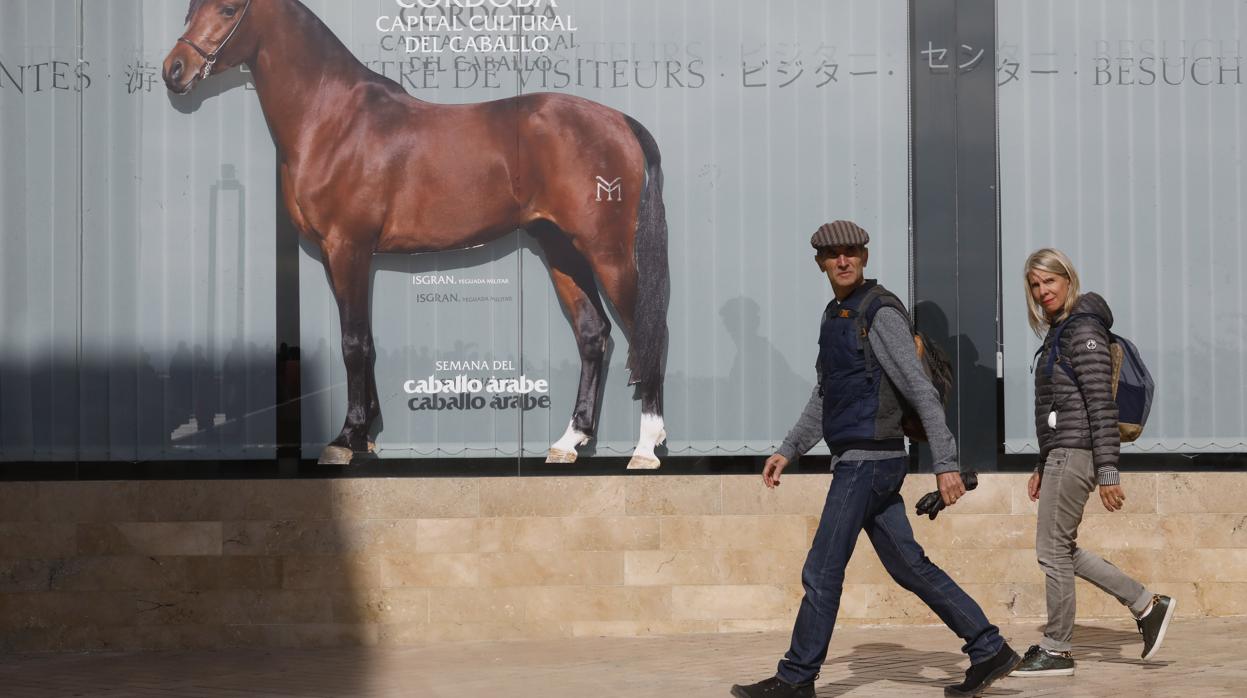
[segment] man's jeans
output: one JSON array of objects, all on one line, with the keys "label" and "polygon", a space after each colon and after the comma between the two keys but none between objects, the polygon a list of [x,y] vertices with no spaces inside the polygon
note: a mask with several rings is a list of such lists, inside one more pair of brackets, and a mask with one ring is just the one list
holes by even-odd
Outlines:
[{"label": "man's jeans", "polygon": [[904,588],[918,595],[966,644],[961,648],[975,664],[989,659],[1001,649],[1003,641],[996,626],[990,624],[979,606],[944,572],[929,560],[914,538],[899,491],[907,470],[907,458],[877,461],[839,461],[813,543],[801,575],[805,591],[795,623],[790,649],[779,664],[777,676],[788,683],[799,684],[815,680],[825,660],[839,607],[845,571],[860,532],[865,529],[887,572]]}]

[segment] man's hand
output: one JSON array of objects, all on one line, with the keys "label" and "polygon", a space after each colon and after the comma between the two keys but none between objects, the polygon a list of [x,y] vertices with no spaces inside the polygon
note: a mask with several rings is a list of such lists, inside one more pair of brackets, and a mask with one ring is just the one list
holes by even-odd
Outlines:
[{"label": "man's hand", "polygon": [[1039,497],[1042,477],[1039,471],[1035,471],[1027,482],[1027,490],[1030,501],[1037,501]]},{"label": "man's hand", "polygon": [[1100,498],[1106,509],[1111,512],[1122,509],[1124,504],[1125,496],[1123,491],[1120,485],[1100,485],[1099,490]]},{"label": "man's hand", "polygon": [[776,452],[766,460],[762,477],[767,488],[774,488],[780,485],[780,477],[782,472],[790,462],[788,458]]},{"label": "man's hand", "polygon": [[955,504],[958,499],[965,494],[966,490],[959,472],[954,471],[936,474],[938,488],[943,502],[947,507]]}]

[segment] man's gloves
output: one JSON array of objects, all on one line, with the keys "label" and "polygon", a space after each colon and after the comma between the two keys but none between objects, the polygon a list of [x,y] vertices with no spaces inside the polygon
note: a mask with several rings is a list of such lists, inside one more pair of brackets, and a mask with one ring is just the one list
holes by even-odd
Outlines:
[{"label": "man's gloves", "polygon": [[[938,490],[929,493],[920,498],[916,505],[916,512],[918,516],[927,515],[933,521],[940,511],[944,509],[945,505]],[[973,472],[963,472],[961,475],[966,491],[974,490],[977,486],[977,474]]]}]

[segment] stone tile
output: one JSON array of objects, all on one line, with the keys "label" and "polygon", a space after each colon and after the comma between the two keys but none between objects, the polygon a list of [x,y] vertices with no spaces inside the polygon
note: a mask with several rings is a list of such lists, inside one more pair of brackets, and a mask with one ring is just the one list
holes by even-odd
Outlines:
[{"label": "stone tile", "polygon": [[952,510],[947,509],[937,515],[935,521],[925,517],[913,517],[911,522],[916,538],[925,549],[1022,549],[1034,547],[1036,521],[1035,517],[1029,516],[1002,514],[968,514],[960,511],[961,501]]},{"label": "stone tile", "polygon": [[51,569],[53,565],[59,565],[60,561],[17,559],[10,559],[0,558],[0,594],[4,594],[16,592],[30,592],[49,591],[50,585]]},{"label": "stone tile", "polygon": [[1163,514],[1158,517],[1161,531],[1167,547],[1186,549],[1247,548],[1247,514],[1220,514],[1180,513],[1178,514]]},{"label": "stone tile", "polygon": [[382,605],[378,623],[428,623],[430,616],[430,591],[423,589],[410,589],[390,588],[380,592]]},{"label": "stone tile", "polygon": [[53,561],[48,570],[48,587],[55,591],[94,591],[143,592],[153,590],[172,590],[183,589],[187,586],[186,559],[176,557],[123,556],[79,557]]},{"label": "stone tile", "polygon": [[110,523],[82,523],[77,526],[77,553],[84,555],[220,556],[222,549],[222,525],[219,521],[209,522],[174,522]]},{"label": "stone tile", "polygon": [[615,621],[571,621],[571,634],[575,637],[654,637],[678,634],[707,633],[717,633],[719,624],[713,621],[689,620],[674,621],[668,620],[619,620]]},{"label": "stone tile", "polygon": [[74,481],[70,482],[38,482],[37,516],[40,521],[56,523],[101,522],[129,522],[141,520],[140,511],[142,482],[98,482]]},{"label": "stone tile", "polygon": [[671,590],[663,587],[642,588],[602,586],[596,587],[552,587],[531,589],[525,600],[526,608],[525,617],[536,621],[576,621],[648,623],[654,621],[666,621],[671,619]]},{"label": "stone tile", "polygon": [[823,510],[831,480],[831,474],[807,474],[790,473],[782,476],[780,486],[770,490],[763,485],[760,475],[721,476],[724,514],[768,515],[789,514],[819,516]]},{"label": "stone tile", "polygon": [[624,554],[624,583],[629,586],[654,586],[716,584],[722,580],[719,553],[715,551],[702,551],[664,550],[660,551],[629,551]]},{"label": "stone tile", "polygon": [[521,551],[605,551],[647,549],[656,549],[658,544],[659,524],[657,517],[623,516],[619,517],[568,517],[564,518],[532,517],[505,520],[509,529],[504,546],[506,550]]},{"label": "stone tile", "polygon": [[[358,624],[309,623],[296,625],[278,624],[246,625],[232,625],[226,627],[231,646],[265,648],[317,648],[372,647],[380,644],[380,629],[377,625]],[[326,677],[318,674],[320,667],[312,666],[307,673],[315,677],[316,683],[307,686],[306,695],[325,688]],[[254,683],[249,687],[245,682],[239,689],[241,693],[254,695]],[[268,695],[275,697],[285,693],[276,691]]]},{"label": "stone tile", "polygon": [[139,626],[184,626],[193,625],[218,626],[227,607],[224,603],[229,592],[213,592],[165,590],[132,593],[132,602],[134,611],[133,624]]},{"label": "stone tile", "polygon": [[[387,624],[380,627],[380,645],[384,647],[405,647],[454,642],[488,640],[516,640],[528,638],[545,639],[569,637],[571,633],[571,626],[560,623],[535,623],[524,621],[510,622],[451,623]],[[459,678],[460,693],[464,691],[464,677]]]},{"label": "stone tile", "polygon": [[1247,583],[1239,582],[1199,582],[1194,585],[1196,596],[1182,595],[1175,589],[1163,587],[1165,593],[1170,594],[1179,599],[1178,614],[1183,615],[1192,605],[1191,600],[1198,604],[1195,608],[1206,611],[1213,608],[1219,616],[1247,616]]},{"label": "stone tile", "polygon": [[580,516],[620,516],[625,514],[625,480],[630,478],[612,476],[592,478],[560,477],[518,478],[485,478],[480,480],[480,513],[481,517]]},{"label": "stone tile", "polygon": [[1033,550],[1017,549],[977,550],[973,549],[941,550],[927,550],[929,559],[942,568],[958,583],[993,583],[1010,582],[1033,583],[1042,582],[1043,574],[1038,564]]},{"label": "stone tile", "polygon": [[[421,519],[475,517],[482,515],[480,494],[482,480],[471,478],[363,478],[335,480],[332,495],[334,516],[340,519]],[[503,481],[514,483],[516,479],[510,478]]]},{"label": "stone tile", "polygon": [[1079,546],[1094,551],[1110,551],[1134,549],[1160,550],[1172,546],[1166,539],[1164,524],[1164,517],[1153,514],[1120,514],[1113,516],[1086,517],[1079,528],[1078,541]]},{"label": "stone tile", "polygon": [[435,553],[400,557],[383,557],[380,561],[381,586],[385,588],[408,587],[475,587],[480,584],[482,572],[482,555],[474,553]]},{"label": "stone tile", "polygon": [[807,550],[810,542],[810,535],[807,529],[807,517],[796,515],[775,515],[771,516],[695,516],[665,517],[661,518],[661,534],[660,547],[664,550],[711,550],[756,549]]},{"label": "stone tile", "polygon": [[[348,525],[358,529],[371,531],[372,539],[365,549],[375,554],[389,556],[415,555],[422,552],[420,537],[421,519],[400,519],[362,522],[351,521]],[[459,519],[455,521],[474,523],[475,519]]]},{"label": "stone tile", "polygon": [[417,519],[415,532],[416,552],[423,553],[462,553],[482,551],[481,538],[482,520],[467,518],[451,518],[447,519]]},{"label": "stone tile", "polygon": [[0,525],[17,522],[29,522],[38,520],[37,494],[37,483],[31,482],[0,482]]},{"label": "stone tile", "polygon": [[258,521],[224,522],[222,554],[227,555],[250,555],[271,556],[353,554],[378,553],[379,533],[389,525],[386,521],[299,520],[295,521]]},{"label": "stone tile", "polygon": [[0,558],[56,559],[74,556],[77,548],[75,523],[24,523],[0,523]]},{"label": "stone tile", "polygon": [[279,483],[268,485],[277,489],[281,483],[293,482],[288,480],[265,481],[261,480],[187,480],[183,481],[145,481],[134,484],[134,496],[137,521],[150,522],[212,521],[235,520],[244,518],[247,500],[245,494],[254,490],[258,483]]},{"label": "stone tile", "polygon": [[283,574],[283,557],[223,556],[221,557],[191,557],[185,559],[187,586],[206,591],[212,591],[228,589],[277,589],[281,587]]},{"label": "stone tile", "polygon": [[1244,513],[1244,503],[1247,499],[1247,480],[1238,472],[1212,473],[1203,472],[1199,473],[1156,473],[1158,510],[1161,514],[1189,513]]},{"label": "stone tile", "polygon": [[322,590],[282,590],[237,590],[218,592],[219,613],[223,623],[227,625],[321,624],[333,622],[333,596]]},{"label": "stone tile", "polygon": [[380,560],[373,557],[355,557],[345,558],[337,556],[293,556],[282,559],[282,588],[294,590],[363,590],[381,587],[382,576]]},{"label": "stone tile", "polygon": [[615,585],[624,583],[624,552],[572,551],[544,552],[483,553],[480,557],[481,572],[480,585],[486,587],[566,585]]},{"label": "stone tile", "polygon": [[448,587],[443,589],[429,589],[429,622],[434,623],[458,623],[519,622],[524,619],[527,601],[533,590],[526,588],[501,588],[485,589]]},{"label": "stone tile", "polygon": [[806,555],[806,551],[792,550],[735,550],[716,553],[720,582],[731,585],[788,584],[799,582]]},{"label": "stone tile", "polygon": [[767,619],[778,617],[795,617],[796,608],[803,593],[799,585],[752,585],[678,586],[672,588],[673,620],[722,620]]},{"label": "stone tile", "polygon": [[721,478],[712,476],[663,476],[659,477],[632,477],[625,480],[626,511],[630,515],[660,515],[664,516],[717,514],[722,511],[722,497]]},{"label": "stone tile", "polygon": [[0,596],[0,627],[7,630],[37,628],[89,628],[93,626],[119,626],[132,624],[136,613],[134,601],[137,592],[105,592],[54,591],[31,593],[10,593]]}]

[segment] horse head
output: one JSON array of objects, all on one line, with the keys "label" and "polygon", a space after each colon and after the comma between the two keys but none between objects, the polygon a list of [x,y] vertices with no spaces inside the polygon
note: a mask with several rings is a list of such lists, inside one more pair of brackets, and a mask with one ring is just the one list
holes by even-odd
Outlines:
[{"label": "horse head", "polygon": [[163,63],[163,78],[169,90],[179,94],[188,94],[197,82],[216,72],[222,72],[238,65],[255,52],[256,36],[248,30],[247,18],[256,0],[191,0],[186,19],[186,31],[178,39]]}]

